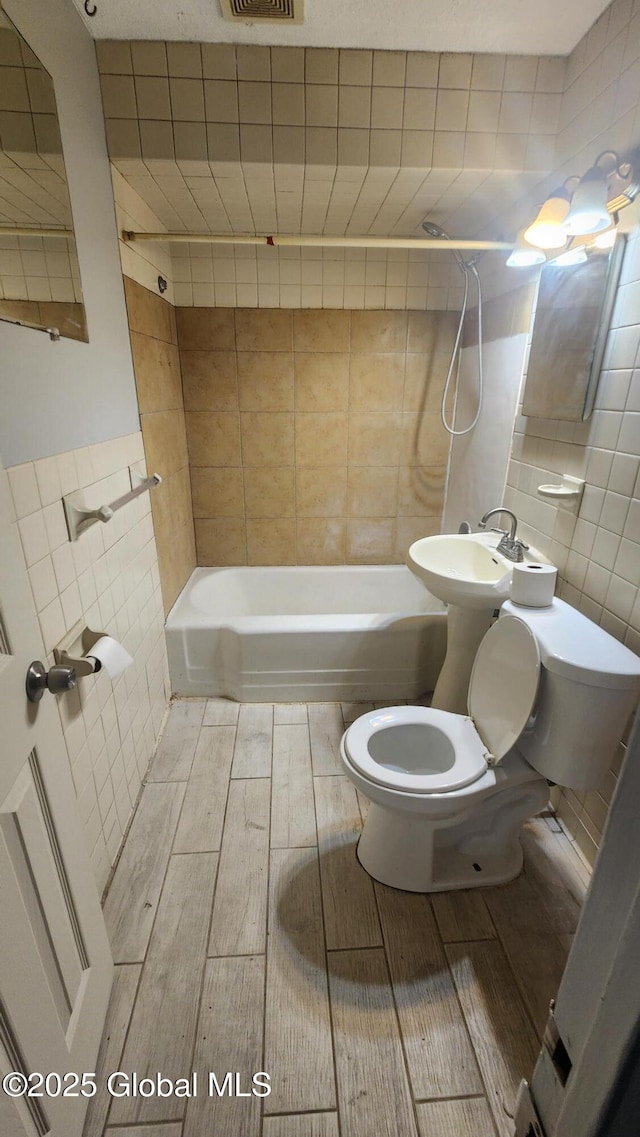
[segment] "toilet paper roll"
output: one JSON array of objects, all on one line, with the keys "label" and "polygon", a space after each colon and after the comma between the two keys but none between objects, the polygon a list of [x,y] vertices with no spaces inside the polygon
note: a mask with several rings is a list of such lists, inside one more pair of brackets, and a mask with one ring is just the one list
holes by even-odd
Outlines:
[{"label": "toilet paper roll", "polygon": [[92,646],[87,653],[87,658],[97,660],[96,672],[104,667],[113,681],[115,680],[133,663],[133,659],[122,645],[110,636],[106,635],[99,638]]},{"label": "toilet paper roll", "polygon": [[514,604],[530,607],[545,607],[551,605],[554,597],[557,574],[557,568],[551,564],[529,563],[516,563],[513,567],[510,594],[510,598]]}]

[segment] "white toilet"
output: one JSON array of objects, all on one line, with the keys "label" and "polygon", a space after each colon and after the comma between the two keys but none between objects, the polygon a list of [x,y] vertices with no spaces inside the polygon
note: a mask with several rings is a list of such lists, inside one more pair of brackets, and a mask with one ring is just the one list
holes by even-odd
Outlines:
[{"label": "white toilet", "polygon": [[517,876],[523,863],[519,832],[526,819],[546,807],[550,781],[580,792],[598,787],[609,765],[640,692],[640,658],[579,612],[558,598],[547,608],[525,608],[506,601],[498,621],[488,630],[476,654],[468,692],[469,717],[419,706],[390,707],[364,714],[346,730],[340,746],[346,775],[371,802],[358,847],[358,858],[367,872],[378,881],[403,890],[429,892],[503,883]]}]

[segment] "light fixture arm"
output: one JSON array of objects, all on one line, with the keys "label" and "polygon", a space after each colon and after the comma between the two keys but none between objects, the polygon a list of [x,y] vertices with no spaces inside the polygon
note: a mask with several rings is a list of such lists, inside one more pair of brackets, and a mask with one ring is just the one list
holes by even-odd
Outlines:
[{"label": "light fixture arm", "polygon": [[631,175],[633,171],[633,164],[630,162],[623,162],[617,152],[613,150],[605,150],[598,155],[593,163],[593,167],[597,167],[605,172],[601,164],[602,159],[609,156],[614,159],[613,169],[610,170],[609,176],[615,174],[623,180],[627,180]]}]

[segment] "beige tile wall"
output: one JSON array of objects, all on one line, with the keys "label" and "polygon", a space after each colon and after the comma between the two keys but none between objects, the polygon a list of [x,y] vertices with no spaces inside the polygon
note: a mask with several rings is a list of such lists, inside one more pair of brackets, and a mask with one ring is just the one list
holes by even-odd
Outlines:
[{"label": "beige tile wall", "polygon": [[411,541],[440,529],[449,440],[439,421],[439,403],[457,320],[453,313],[177,308],[177,315],[198,559],[200,565],[371,563],[402,562]]},{"label": "beige tile wall", "polygon": [[196,564],[191,495],[180,365],[174,309],[173,305],[125,276],[125,289],[142,432],[148,469],[161,475],[164,481],[154,491],[152,497],[153,520],[157,546],[164,610],[167,614]]},{"label": "beige tile wall", "polygon": [[87,846],[100,892],[106,884],[161,729],[170,692],[164,637],[162,602],[149,494],[143,495],[117,513],[108,525],[94,524],[74,542],[69,542],[61,496],[83,488],[92,507],[115,499],[130,487],[128,467],[133,464],[144,470],[143,436],[139,433],[7,469],[29,578],[49,664],[53,664],[52,650],[80,618],[93,630],[104,630],[122,642],[135,661],[114,684],[105,671],[80,680],[76,689],[57,700]]}]

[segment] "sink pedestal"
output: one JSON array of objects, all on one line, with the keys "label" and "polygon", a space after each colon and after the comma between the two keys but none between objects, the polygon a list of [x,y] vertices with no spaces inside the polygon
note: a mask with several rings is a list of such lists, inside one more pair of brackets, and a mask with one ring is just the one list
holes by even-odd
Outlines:
[{"label": "sink pedestal", "polygon": [[447,647],[446,656],[434,692],[431,705],[435,708],[465,715],[468,715],[467,700],[470,677],[476,653],[480,643],[493,621],[493,609],[475,609],[449,604],[447,615]]}]

